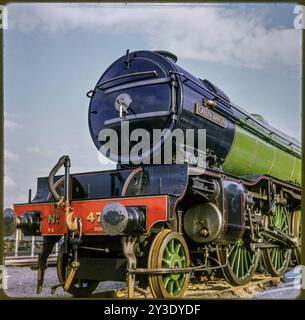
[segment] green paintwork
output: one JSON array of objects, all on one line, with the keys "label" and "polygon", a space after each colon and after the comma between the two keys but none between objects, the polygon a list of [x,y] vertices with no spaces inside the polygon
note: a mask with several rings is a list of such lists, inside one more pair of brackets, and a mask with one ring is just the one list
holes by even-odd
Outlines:
[{"label": "green paintwork", "polygon": [[239,176],[257,175],[266,174],[282,180],[295,182],[301,184],[301,159],[275,146],[270,144],[252,133],[237,125],[235,126],[235,135],[231,149],[224,162],[223,167],[224,172]]},{"label": "green paintwork", "polygon": [[228,263],[228,267],[232,270],[236,277],[241,279],[246,277],[252,272],[254,267],[256,266],[255,261],[255,252],[251,252],[250,248],[247,248],[242,240],[237,240],[233,245],[229,245]]},{"label": "green paintwork", "polygon": [[[171,239],[165,248],[162,260],[162,267],[167,268],[182,268],[186,266],[186,260],[184,250],[179,240],[175,239]],[[163,275],[163,281],[164,287],[170,294],[174,296],[178,294],[183,288],[186,276],[185,273],[182,274],[175,273],[171,274]]]},{"label": "green paintwork", "polygon": [[[289,250],[286,248],[269,248],[271,249],[267,249],[271,261],[270,261],[275,269],[279,272],[286,268],[287,263],[287,259],[289,259]],[[272,217],[271,218],[271,224],[282,231],[283,233],[288,234],[289,234],[289,227],[288,216],[284,209],[284,207],[278,205]]]}]

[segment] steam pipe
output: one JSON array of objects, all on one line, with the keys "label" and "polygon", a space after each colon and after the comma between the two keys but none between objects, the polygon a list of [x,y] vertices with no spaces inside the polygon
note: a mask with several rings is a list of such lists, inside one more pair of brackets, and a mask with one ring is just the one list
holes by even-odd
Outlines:
[{"label": "steam pipe", "polygon": [[[59,159],[57,163],[50,172],[48,182],[50,191],[54,198],[58,203],[58,205],[64,206],[66,224],[69,231],[73,232],[78,230],[79,226],[78,219],[74,219],[73,214],[73,209],[70,205],[70,170],[71,164],[69,156],[65,155]],[[64,188],[64,196],[62,197],[58,194],[54,186],[54,181],[55,175],[63,165],[65,167]]]},{"label": "steam pipe", "polygon": [[[60,169],[61,167],[67,163],[69,163],[68,164],[70,168],[70,160],[69,156],[65,155],[59,159],[57,163],[52,169],[49,174],[48,181],[48,183],[49,189],[55,200],[56,201],[60,201],[61,199],[60,195],[57,192],[54,186],[54,179],[56,174]],[[69,192],[69,186],[68,189],[66,186],[70,184],[68,183],[67,182],[66,177],[65,175],[65,193],[67,188],[68,190]],[[66,199],[66,193],[65,197]],[[68,172],[69,174],[69,169]]]}]

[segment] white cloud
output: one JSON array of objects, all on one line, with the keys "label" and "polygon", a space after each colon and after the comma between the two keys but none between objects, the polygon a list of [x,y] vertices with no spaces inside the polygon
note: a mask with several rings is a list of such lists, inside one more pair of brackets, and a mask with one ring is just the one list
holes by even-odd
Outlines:
[{"label": "white cloud", "polygon": [[12,113],[6,112],[4,112],[4,129],[7,130],[13,130],[21,127],[19,123],[16,120],[16,115]]},{"label": "white cloud", "polygon": [[30,146],[31,147],[27,147],[26,150],[27,152],[33,155],[37,155],[47,157],[52,157],[56,156],[61,153],[65,153],[61,150],[63,149],[62,146],[59,146],[55,148],[50,147],[46,147]]},{"label": "white cloud", "polygon": [[278,63],[288,66],[300,66],[301,56],[301,30],[273,28],[267,27],[267,22],[252,10],[246,13],[240,11],[228,10],[222,6],[185,6],[173,8],[173,6],[127,6],[121,5],[120,7],[100,5],[75,5],[47,4],[19,5],[9,5],[9,26],[27,32],[39,32],[43,34],[52,34],[57,36],[65,32],[83,30],[90,32],[101,32],[105,33],[142,35],[146,37],[149,49],[164,49],[172,51],[180,57],[208,61],[215,61],[252,67],[262,67],[270,63]]},{"label": "white cloud", "polygon": [[4,119],[4,128],[10,130],[12,130],[20,127],[18,123],[12,120],[8,119]]},{"label": "white cloud", "polygon": [[33,147],[27,147],[26,151],[29,153],[37,155],[43,155],[44,151],[40,148],[35,146]]},{"label": "white cloud", "polygon": [[16,187],[16,184],[14,180],[11,176],[5,175],[4,176],[4,188],[7,189],[11,189]]},{"label": "white cloud", "polygon": [[35,155],[43,156],[49,158],[56,158],[61,156],[69,151],[69,152],[76,151],[80,151],[79,146],[75,146],[66,144],[62,144],[55,147],[49,146],[37,147],[39,146],[30,146],[26,148],[26,152],[30,154]]},{"label": "white cloud", "polygon": [[4,149],[4,158],[5,162],[10,163],[14,163],[19,162],[19,155],[16,153],[10,150],[6,149]]}]

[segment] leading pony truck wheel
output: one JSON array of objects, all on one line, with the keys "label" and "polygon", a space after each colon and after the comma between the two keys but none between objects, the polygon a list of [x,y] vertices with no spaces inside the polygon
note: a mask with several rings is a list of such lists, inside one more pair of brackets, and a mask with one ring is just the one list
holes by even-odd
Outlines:
[{"label": "leading pony truck wheel", "polygon": [[[189,266],[190,262],[189,251],[186,243],[183,237],[178,232],[174,232],[168,229],[165,229],[157,234],[151,245],[148,260],[148,268],[184,268]],[[182,298],[185,292],[189,281],[190,273],[172,273],[174,274],[154,275],[149,275],[148,279],[151,291],[154,298]]]},{"label": "leading pony truck wheel", "polygon": [[[100,281],[92,280],[75,279],[72,282],[69,289],[66,291],[75,297],[87,297],[91,295],[97,287]],[[60,283],[64,283],[68,275],[70,270],[69,266],[72,261],[72,252],[65,253],[65,244],[64,241],[61,247],[58,254],[57,265],[57,271],[58,279]]]}]

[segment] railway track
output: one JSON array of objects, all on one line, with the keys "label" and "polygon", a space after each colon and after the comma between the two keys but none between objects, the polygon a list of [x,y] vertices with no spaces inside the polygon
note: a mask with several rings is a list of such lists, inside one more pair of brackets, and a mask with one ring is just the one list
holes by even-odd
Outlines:
[{"label": "railway track", "polygon": [[[38,263],[38,258],[37,256],[33,257],[29,256],[20,256],[16,257],[12,256],[8,256],[4,258],[4,265],[8,267],[11,266],[26,267],[30,267],[34,268],[37,267]],[[57,257],[56,255],[51,255],[48,260],[47,265],[50,266],[54,266],[56,265]]]},{"label": "railway track", "polygon": [[[241,286],[231,286],[225,279],[216,277],[203,280],[202,282],[196,283],[190,282],[185,298],[196,299],[209,299],[244,298],[248,299],[252,297],[254,293],[278,287],[282,284],[281,277],[271,277],[271,276],[257,273],[248,284]],[[5,266],[10,267],[29,267],[33,269],[37,268],[38,257],[24,256],[18,257],[5,257]],[[98,290],[91,295],[95,298],[101,297],[104,298],[119,298],[119,299],[127,297],[127,289],[118,290],[109,288],[110,289],[100,292]],[[52,255],[48,260],[48,266],[52,267],[56,266],[57,255]],[[143,294],[136,292],[133,298],[141,299],[146,298]],[[147,299],[152,297],[150,290],[144,290]]]},{"label": "railway track", "polygon": [[[221,278],[217,278],[214,280],[208,280],[201,283],[190,283],[187,291],[184,298],[197,299],[209,299],[244,298],[248,299],[252,297],[254,293],[267,290],[278,287],[282,284],[281,277],[272,277],[268,275],[258,274],[253,277],[253,280],[247,284],[242,286],[232,286],[226,282],[227,281]],[[121,290],[114,290],[107,292],[95,292],[91,297],[100,297],[123,298],[127,298],[127,289]],[[145,297],[144,295],[136,292],[134,295],[134,298],[140,299]],[[146,296],[146,298],[152,298],[152,296],[149,289],[145,290]]]},{"label": "railway track", "polygon": [[[207,283],[206,293],[204,296],[206,298],[252,298],[253,294],[259,291],[263,291],[277,287],[282,284],[281,277],[274,277],[263,275],[257,275],[248,284],[241,286],[232,286],[226,282],[222,279],[217,281],[218,283],[218,288],[213,287],[215,283]],[[202,293],[196,291],[199,290],[195,287],[194,289],[190,288],[187,295],[190,299],[192,297],[197,298],[202,297]]]}]

